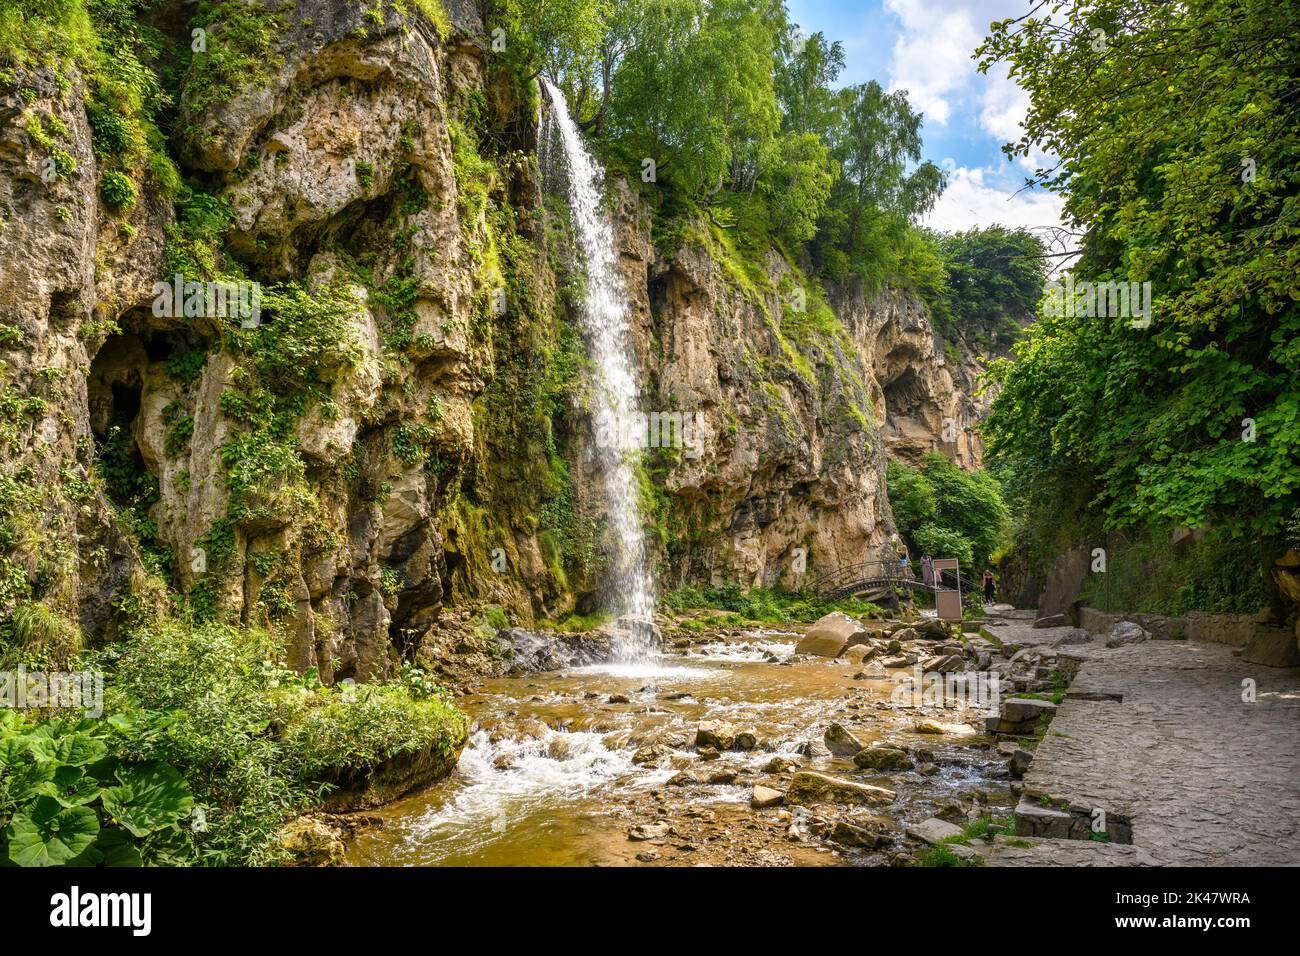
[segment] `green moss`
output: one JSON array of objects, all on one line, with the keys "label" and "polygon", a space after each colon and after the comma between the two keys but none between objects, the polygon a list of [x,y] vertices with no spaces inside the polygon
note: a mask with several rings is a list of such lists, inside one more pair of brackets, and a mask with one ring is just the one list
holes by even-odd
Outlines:
[{"label": "green moss", "polygon": [[213,106],[227,102],[243,91],[266,85],[284,61],[278,49],[278,40],[287,29],[287,24],[276,6],[259,0],[201,0],[191,23],[191,29],[204,29],[207,33],[207,51],[193,54],[183,86],[182,103],[191,115],[197,115]]}]

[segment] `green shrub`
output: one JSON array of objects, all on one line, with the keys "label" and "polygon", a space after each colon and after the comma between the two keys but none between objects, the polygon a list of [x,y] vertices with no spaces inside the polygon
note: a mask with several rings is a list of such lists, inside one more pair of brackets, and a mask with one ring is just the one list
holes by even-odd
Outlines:
[{"label": "green shrub", "polygon": [[135,204],[136,194],[135,188],[130,178],[119,172],[110,170],[103,173],[100,180],[100,195],[107,206],[111,209],[117,211],[125,211]]}]

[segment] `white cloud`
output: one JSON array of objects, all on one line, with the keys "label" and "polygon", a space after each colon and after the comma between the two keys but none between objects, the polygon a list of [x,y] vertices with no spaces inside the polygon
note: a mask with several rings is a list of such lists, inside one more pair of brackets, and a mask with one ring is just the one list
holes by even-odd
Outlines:
[{"label": "white cloud", "polygon": [[902,31],[895,44],[889,68],[891,90],[907,90],[910,103],[930,121],[945,125],[951,113],[953,95],[966,87],[975,69],[971,54],[984,36],[974,25],[971,10],[962,4],[930,2],[926,0],[886,0],[886,8],[902,20]]},{"label": "white cloud", "polygon": [[[1030,94],[1009,77],[1007,67],[1002,63],[989,70],[980,98],[979,124],[1002,143],[1017,143],[1023,134],[1022,124],[1030,106]],[[1016,162],[1029,172],[1053,165],[1052,155],[1033,146],[1027,156],[1016,156]]]},{"label": "white cloud", "polygon": [[1014,187],[1000,187],[986,182],[987,170],[959,167],[950,172],[949,185],[924,222],[927,227],[947,232],[999,224],[1013,228],[1021,227],[1035,229],[1062,225],[1063,199],[1057,195],[1039,191],[1017,192]]}]

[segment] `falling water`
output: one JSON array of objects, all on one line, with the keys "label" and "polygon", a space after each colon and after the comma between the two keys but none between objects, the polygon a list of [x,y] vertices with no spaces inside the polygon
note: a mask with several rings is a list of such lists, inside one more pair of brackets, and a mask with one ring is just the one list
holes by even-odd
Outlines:
[{"label": "falling water", "polygon": [[[586,294],[580,315],[594,370],[592,386],[593,409],[597,422],[624,423],[634,414],[638,386],[630,343],[626,291],[617,263],[614,230],[600,207],[601,169],[584,147],[562,92],[544,78],[542,82],[552,107],[545,115],[541,144],[546,151],[555,137],[563,147],[563,178],[573,222],[585,262]],[[618,441],[597,440],[595,444],[605,484],[608,510],[616,546],[614,592],[621,598],[625,614],[648,621],[653,618],[654,602],[647,565],[638,498],[638,483],[632,460]],[[636,659],[648,655],[652,645],[641,632],[630,634],[619,651],[620,657]]]}]

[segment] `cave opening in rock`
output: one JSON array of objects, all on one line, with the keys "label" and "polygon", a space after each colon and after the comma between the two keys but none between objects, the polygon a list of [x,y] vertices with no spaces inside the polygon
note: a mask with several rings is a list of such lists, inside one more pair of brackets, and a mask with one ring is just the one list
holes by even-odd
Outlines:
[{"label": "cave opening in rock", "polygon": [[137,334],[124,332],[111,336],[99,350],[92,361],[88,384],[89,420],[95,443],[95,460],[109,496],[120,509],[139,512],[156,500],[157,482],[148,470],[138,444],[137,431],[143,400],[144,372],[149,362],[149,356],[142,339]]}]

